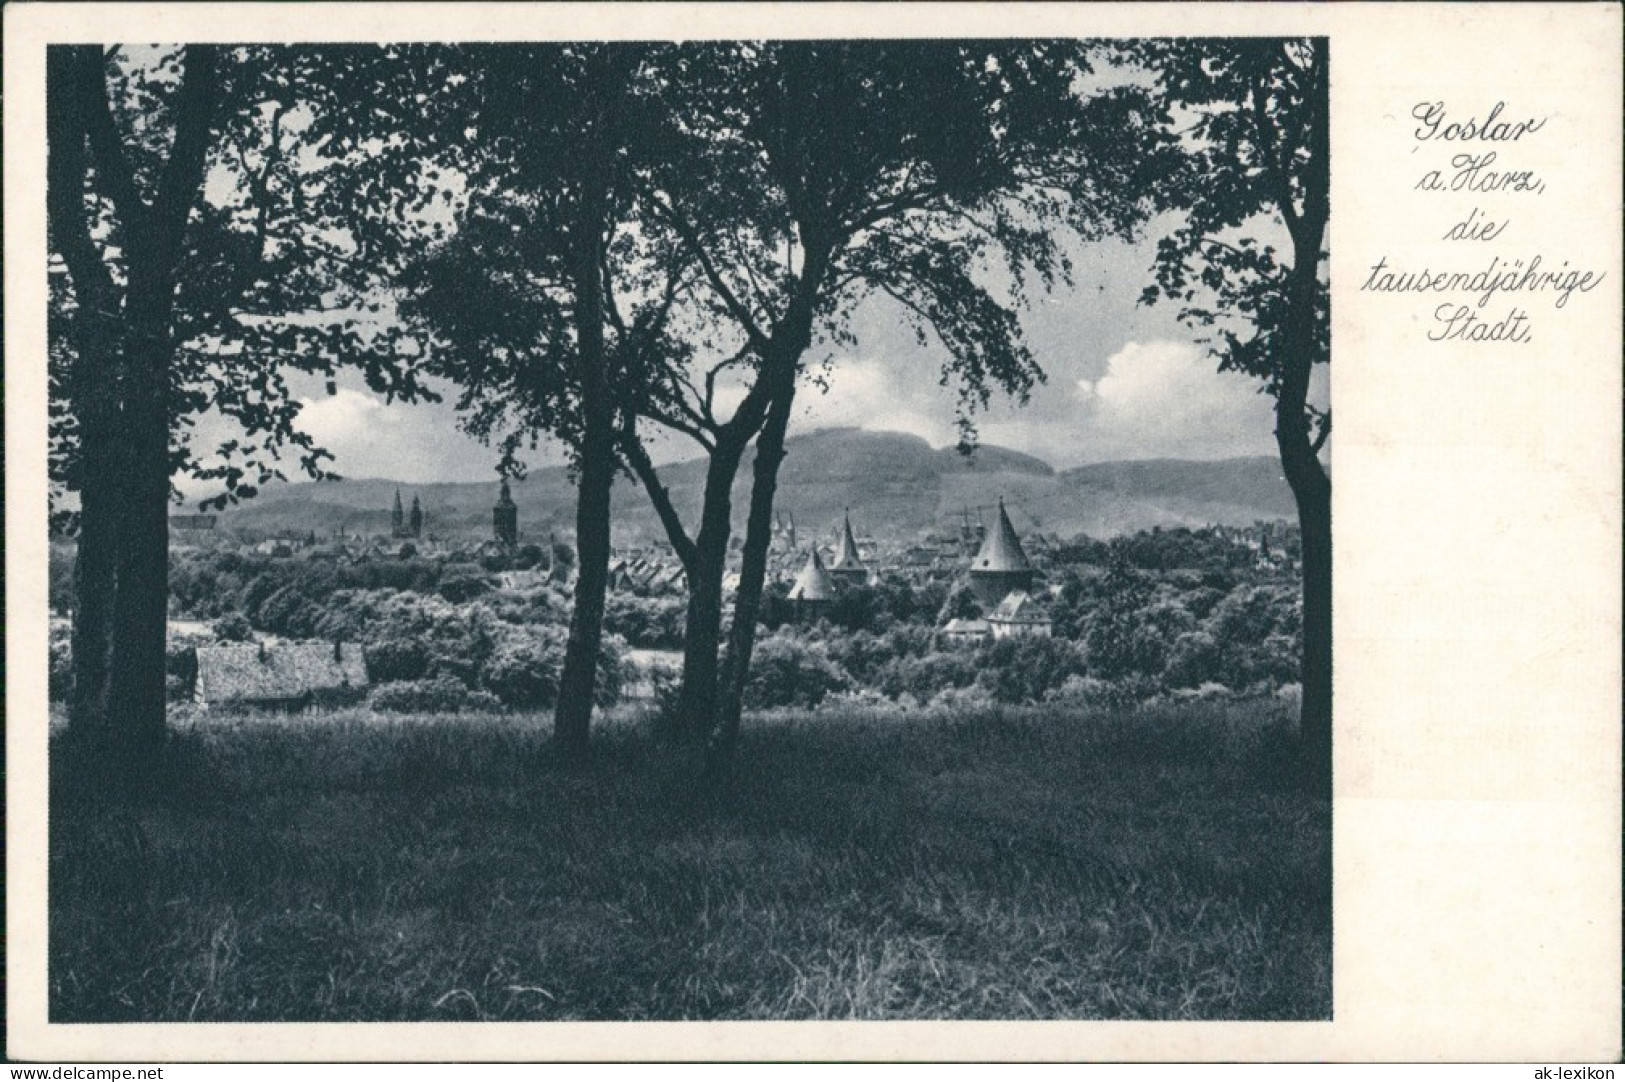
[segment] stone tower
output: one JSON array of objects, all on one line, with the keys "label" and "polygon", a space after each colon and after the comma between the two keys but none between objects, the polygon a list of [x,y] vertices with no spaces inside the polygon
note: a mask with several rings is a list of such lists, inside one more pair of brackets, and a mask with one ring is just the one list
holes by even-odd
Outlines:
[{"label": "stone tower", "polygon": [[842,537],[828,572],[831,577],[842,584],[859,585],[867,582],[869,573],[860,556],[853,534],[848,511],[844,519]]},{"label": "stone tower", "polygon": [[1031,590],[1035,574],[1000,498],[997,520],[993,528],[988,531],[980,549],[970,565],[970,580],[973,592],[984,607],[997,606],[1010,592]]},{"label": "stone tower", "polygon": [[[511,496],[508,478],[502,477],[499,496],[493,508],[493,522],[494,538],[498,544],[510,549],[516,547],[518,542],[517,517],[517,508]],[[551,551],[549,551],[549,563],[551,566]]]},{"label": "stone tower", "polygon": [[823,610],[835,596],[835,587],[829,573],[824,567],[815,547],[809,550],[808,561],[797,577],[787,596],[799,612],[814,614]]},{"label": "stone tower", "polygon": [[398,538],[403,537],[405,533],[405,520],[403,507],[398,486],[395,491],[393,506],[391,514],[391,536]]},{"label": "stone tower", "polygon": [[424,517],[419,497],[414,495],[412,502],[408,523],[408,531],[411,537],[421,539]]}]

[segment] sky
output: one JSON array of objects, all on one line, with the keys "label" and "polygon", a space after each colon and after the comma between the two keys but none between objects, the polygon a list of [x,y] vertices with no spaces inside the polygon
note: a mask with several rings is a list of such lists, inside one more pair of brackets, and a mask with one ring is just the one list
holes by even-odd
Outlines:
[{"label": "sky", "polygon": [[[997,395],[990,409],[976,416],[980,441],[1026,452],[1061,468],[1092,462],[1149,458],[1211,459],[1275,453],[1271,401],[1248,376],[1218,372],[1214,360],[1177,319],[1173,305],[1141,306],[1137,299],[1149,280],[1158,223],[1138,244],[1114,241],[1073,245],[1074,282],[1047,295],[1037,295],[1021,314],[1024,336],[1046,377],[1024,406]],[[791,433],[848,425],[913,433],[940,447],[956,443],[955,394],[938,384],[944,352],[934,341],[922,348],[889,301],[867,301],[853,316],[854,345],[833,354],[827,392],[805,382],[799,392]],[[331,468],[345,477],[381,477],[412,483],[492,479],[497,453],[462,433],[452,404],[387,405],[355,379],[340,378],[334,396],[314,382],[303,395],[302,425],[336,457]],[[524,457],[532,469],[563,461],[559,447],[545,443]],[[658,449],[657,457],[668,461],[696,456],[696,446],[673,440]],[[1325,402],[1325,374],[1318,373],[1318,400]]]}]

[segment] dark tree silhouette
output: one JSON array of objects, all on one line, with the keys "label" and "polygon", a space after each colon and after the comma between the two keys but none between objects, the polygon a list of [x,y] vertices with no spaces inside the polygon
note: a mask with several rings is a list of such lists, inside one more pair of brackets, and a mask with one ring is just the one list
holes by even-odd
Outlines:
[{"label": "dark tree silhouette", "polygon": [[[445,53],[463,88],[455,105],[433,121],[468,188],[468,205],[451,238],[418,261],[408,278],[414,292],[403,307],[433,338],[428,369],[456,383],[465,430],[502,448],[504,470],[515,473],[522,445],[544,434],[560,439],[570,451],[578,485],[575,598],[555,713],[556,744],[565,755],[577,755],[587,744],[608,579],[611,495],[624,431],[635,419],[647,357],[682,352],[665,332],[674,303],[685,286],[683,265],[670,259],[670,249],[635,229],[642,210],[634,175],[665,140],[651,46],[574,45],[459,47]],[[402,116],[403,128],[424,128],[413,116]]]},{"label": "dark tree silhouette", "polygon": [[[51,479],[59,524],[77,530],[70,732],[87,759],[118,779],[134,780],[164,736],[168,508],[172,476],[183,473],[224,485],[218,503],[253,496],[258,485],[280,476],[279,457],[292,451],[305,471],[319,476],[324,455],[295,424],[299,408],[279,365],[330,376],[344,363],[361,365],[375,389],[404,397],[419,393],[392,335],[350,312],[389,265],[377,247],[362,260],[342,177],[358,170],[375,180],[401,168],[389,154],[347,153],[329,144],[335,104],[362,105],[336,78],[360,53],[193,46],[143,49],[53,45],[47,55],[48,218],[51,256]],[[238,423],[243,435],[206,449],[193,446],[194,418],[208,408]]]},{"label": "dark tree silhouette", "polygon": [[[1207,332],[1220,368],[1256,376],[1275,401],[1275,434],[1284,473],[1296,499],[1302,538],[1304,627],[1301,666],[1303,693],[1300,727],[1307,762],[1317,774],[1329,773],[1332,695],[1331,602],[1331,481],[1318,456],[1330,433],[1330,415],[1308,402],[1313,367],[1330,362],[1329,307],[1325,239],[1329,210],[1329,139],[1327,43],[1326,39],[1158,42],[1143,51],[1157,77],[1157,90],[1170,112],[1169,124],[1185,130],[1186,161],[1165,189],[1169,206],[1185,213],[1184,222],[1159,244],[1155,283],[1143,299],[1178,303],[1182,320]],[[1277,250],[1268,235],[1285,230],[1286,250]]]},{"label": "dark tree silhouette", "polygon": [[[890,300],[924,343],[936,342],[944,351],[943,380],[959,386],[963,441],[975,438],[970,414],[999,389],[1023,399],[1041,373],[1023,344],[1016,313],[1033,281],[1047,286],[1068,274],[1056,233],[1067,228],[1087,238],[1128,231],[1143,216],[1158,143],[1137,93],[1126,87],[1087,95],[1079,88],[1090,72],[1088,51],[1073,43],[881,42],[794,42],[721,47],[681,69],[671,91],[687,131],[702,133],[702,154],[677,161],[686,184],[652,191],[657,221],[681,239],[742,344],[735,358],[748,384],[735,443],[714,440],[697,553],[720,564],[727,542],[726,501],[746,438],[756,440],[751,496],[727,657],[716,693],[704,686],[716,665],[684,670],[690,721],[712,735],[712,766],[727,764],[735,742],[765,578],[774,494],[794,397],[808,361],[849,340],[847,322],[855,306],[871,296]],[[686,541],[647,462],[633,459],[679,551]],[[717,369],[712,369],[690,413],[708,413]],[[728,223],[726,207],[751,207],[749,223]],[[690,209],[720,200],[724,204],[702,217]],[[688,203],[669,191],[697,192]],[[688,650],[709,649],[703,635]]]}]

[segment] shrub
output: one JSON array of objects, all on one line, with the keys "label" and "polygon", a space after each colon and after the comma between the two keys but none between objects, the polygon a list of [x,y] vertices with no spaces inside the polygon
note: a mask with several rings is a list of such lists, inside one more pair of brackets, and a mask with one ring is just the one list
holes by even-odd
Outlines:
[{"label": "shrub", "polygon": [[979,650],[974,661],[978,670],[976,683],[985,688],[997,702],[1009,704],[1041,702],[1047,691],[1060,685],[1070,676],[1083,674],[1085,667],[1081,653],[1067,640],[1044,637],[1020,637],[998,640]]},{"label": "shrub", "polygon": [[1171,648],[1164,674],[1165,684],[1171,688],[1191,688],[1223,678],[1220,649],[1213,636],[1203,631],[1193,631],[1180,635]]},{"label": "shrub", "polygon": [[916,657],[901,657],[889,663],[883,668],[878,677],[881,689],[888,695],[897,698],[908,695],[922,702],[929,702],[944,689],[967,687],[975,682],[978,671],[973,655],[966,651],[947,650]]},{"label": "shrub", "polygon": [[253,628],[246,616],[239,612],[230,612],[216,619],[212,626],[212,630],[217,639],[223,642],[244,642],[251,641],[253,637]]},{"label": "shrub", "polygon": [[445,676],[423,680],[403,681],[380,686],[372,692],[369,704],[374,711],[404,713],[441,713],[475,711],[493,711],[501,708],[499,700],[488,692],[472,690],[456,680]]},{"label": "shrub", "polygon": [[745,705],[756,708],[791,706],[812,707],[818,705],[830,692],[844,690],[851,685],[849,678],[820,648],[783,635],[773,635],[757,645],[744,697]]},{"label": "shrub", "polygon": [[178,683],[178,688],[169,688],[169,697],[172,701],[191,697],[198,669],[197,653],[194,646],[170,642],[166,648],[166,681]]},{"label": "shrub", "polygon": [[537,638],[515,639],[500,644],[487,662],[484,671],[484,685],[507,707],[527,709],[543,709],[553,706],[557,698],[560,654],[553,645]]},{"label": "shrub", "polygon": [[615,593],[607,599],[604,625],[606,630],[623,638],[633,646],[651,648],[679,648],[683,642],[686,607],[682,598],[644,598]]},{"label": "shrub", "polygon": [[477,569],[457,567],[443,572],[440,579],[439,592],[442,597],[455,604],[459,604],[470,601],[491,591],[495,584],[489,576]]},{"label": "shrub", "polygon": [[369,678],[374,684],[420,679],[427,672],[429,661],[428,652],[420,641],[408,639],[391,639],[367,645],[363,650]]}]

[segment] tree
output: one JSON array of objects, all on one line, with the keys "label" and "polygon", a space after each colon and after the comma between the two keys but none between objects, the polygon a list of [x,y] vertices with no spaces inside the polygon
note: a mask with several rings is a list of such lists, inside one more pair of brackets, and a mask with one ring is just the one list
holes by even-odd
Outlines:
[{"label": "tree", "polygon": [[[740,431],[711,442],[705,513],[692,550],[719,561],[726,550],[726,496],[739,462],[732,439],[754,430],[753,481],[728,653],[712,722],[712,765],[727,764],[736,738],[763,590],[776,484],[794,397],[809,350],[848,341],[847,319],[867,298],[885,298],[915,329],[923,345],[935,341],[944,350],[944,381],[958,384],[964,443],[975,437],[969,415],[998,389],[1022,399],[1042,375],[1023,344],[1016,313],[1032,280],[1047,286],[1068,273],[1054,234],[1058,226],[1090,238],[1131,229],[1145,210],[1142,179],[1155,165],[1155,139],[1130,88],[1089,95],[1077,89],[1090,70],[1087,52],[1070,43],[790,42],[732,46],[679,72],[675,95],[699,104],[684,130],[706,133],[707,152],[698,163],[682,161],[685,178],[706,177],[706,160],[728,169],[706,189],[757,212],[745,228],[718,229],[663,190],[653,192],[658,220],[683,241],[744,347],[708,374],[685,419],[709,414],[717,377],[729,364],[747,365],[748,389],[732,422]],[[632,459],[680,553],[689,547],[648,463]]]},{"label": "tree", "polygon": [[[353,318],[311,319],[312,312],[354,302],[389,264],[383,259],[357,260],[343,186],[330,171],[354,164],[376,176],[392,168],[390,154],[346,155],[322,144],[321,121],[337,104],[362,105],[355,95],[331,94],[332,79],[357,53],[341,51],[329,57],[272,49],[50,47],[47,56],[48,219],[51,254],[51,477],[54,495],[76,495],[77,511],[58,505],[58,518],[77,528],[73,646],[75,677],[69,729],[94,764],[132,779],[163,738],[168,506],[172,476],[183,473],[224,483],[220,502],[253,496],[257,486],[279,476],[278,457],[292,450],[306,472],[320,475],[324,455],[295,424],[299,406],[276,362],[330,377],[341,363],[361,364],[375,389],[410,397],[418,390],[388,334],[362,334]],[[192,446],[195,416],[208,408],[239,423],[245,436],[205,450]]]},{"label": "tree", "polygon": [[[1180,319],[1205,331],[1220,368],[1252,374],[1275,400],[1275,432],[1282,468],[1296,499],[1302,540],[1303,602],[1301,738],[1310,768],[1329,776],[1332,695],[1331,606],[1331,481],[1318,456],[1330,433],[1330,415],[1308,402],[1313,366],[1330,362],[1329,313],[1325,236],[1329,210],[1329,125],[1326,39],[1236,40],[1157,43],[1147,49],[1171,123],[1186,129],[1187,160],[1164,191],[1170,207],[1184,212],[1185,221],[1158,244],[1156,283],[1145,291],[1144,300],[1180,303]],[[1284,229],[1287,245],[1281,252],[1269,238]]]},{"label": "tree", "polygon": [[555,744],[565,755],[578,755],[587,745],[601,642],[610,552],[610,503],[628,394],[647,353],[678,348],[664,339],[664,326],[683,282],[682,272],[624,224],[636,218],[631,174],[644,153],[661,142],[661,124],[648,72],[648,47],[605,44],[467,48],[448,53],[465,88],[463,106],[440,119],[442,145],[461,141],[456,163],[470,191],[468,211],[453,237],[415,267],[409,312],[436,337],[430,369],[458,383],[466,430],[502,445],[504,471],[517,473],[516,452],[539,434],[555,435],[569,448],[578,486],[575,596],[555,712]]}]

